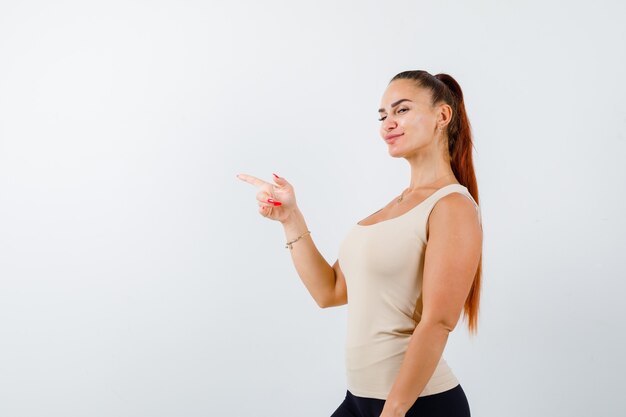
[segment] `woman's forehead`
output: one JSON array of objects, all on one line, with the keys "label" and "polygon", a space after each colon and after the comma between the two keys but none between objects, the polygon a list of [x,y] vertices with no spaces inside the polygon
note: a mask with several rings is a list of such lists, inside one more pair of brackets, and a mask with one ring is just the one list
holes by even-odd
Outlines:
[{"label": "woman's forehead", "polygon": [[418,104],[429,104],[431,99],[429,90],[417,85],[415,81],[402,79],[392,81],[387,87],[381,99],[380,106],[381,108],[386,110],[392,106],[396,102],[403,99],[407,99]]}]

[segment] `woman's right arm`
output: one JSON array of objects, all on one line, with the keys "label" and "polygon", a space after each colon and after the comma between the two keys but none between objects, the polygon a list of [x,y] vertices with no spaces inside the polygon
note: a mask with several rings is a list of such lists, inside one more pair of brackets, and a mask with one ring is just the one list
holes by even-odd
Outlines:
[{"label": "woman's right arm", "polygon": [[[305,286],[313,298],[320,307],[324,308],[342,305],[347,303],[347,292],[345,278],[337,260],[332,268],[318,250],[314,243],[310,233],[293,243],[290,251],[295,268]],[[300,236],[308,230],[304,217],[297,206],[282,223],[284,228],[286,241],[290,242]]]},{"label": "woman's right arm", "polygon": [[[296,269],[305,286],[318,305],[323,308],[347,304],[347,293],[345,279],[337,260],[331,268],[317,249],[309,233],[308,234],[292,244],[290,252]],[[237,178],[258,187],[257,200],[259,207],[259,213],[266,218],[278,221],[283,225],[287,242],[293,241],[308,230],[304,218],[297,205],[293,186],[284,178],[274,174],[275,185],[250,175],[238,173]]]}]

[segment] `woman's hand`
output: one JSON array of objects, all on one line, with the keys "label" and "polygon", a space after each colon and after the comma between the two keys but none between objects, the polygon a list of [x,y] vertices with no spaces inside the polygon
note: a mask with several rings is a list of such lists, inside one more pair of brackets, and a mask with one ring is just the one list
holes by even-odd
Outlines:
[{"label": "woman's hand", "polygon": [[405,417],[406,415],[406,408],[401,408],[396,405],[396,406],[393,405],[388,398],[385,402],[383,409],[379,417]]},{"label": "woman's hand", "polygon": [[284,223],[297,208],[294,187],[283,178],[273,174],[276,184],[272,184],[250,175],[244,174],[238,174],[237,178],[256,186],[259,190],[256,196],[259,207],[259,213],[264,217]]},{"label": "woman's hand", "polygon": [[382,412],[379,417],[405,417],[406,413],[395,412],[388,410],[390,409],[383,408]]}]

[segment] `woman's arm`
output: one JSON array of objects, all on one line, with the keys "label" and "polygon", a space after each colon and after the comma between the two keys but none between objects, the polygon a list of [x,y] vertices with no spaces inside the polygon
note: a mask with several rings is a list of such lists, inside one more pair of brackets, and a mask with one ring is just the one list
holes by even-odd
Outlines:
[{"label": "woman's arm", "polygon": [[467,197],[457,193],[452,193],[439,200],[431,212],[429,220],[429,236],[425,254],[423,282],[422,286],[423,306],[422,316],[412,335],[402,365],[386,401],[381,417],[391,417],[404,416],[417,399],[432,376],[444,350],[450,332],[455,328],[472,284],[479,263],[482,250],[482,231],[475,206]]},{"label": "woman's arm", "polygon": [[241,180],[256,186],[259,190],[256,196],[260,214],[266,218],[278,221],[283,225],[287,242],[291,242],[300,237],[290,248],[293,262],[300,277],[308,290],[318,305],[323,308],[347,303],[347,293],[345,279],[337,260],[332,268],[318,251],[310,235],[305,233],[308,229],[303,216],[297,206],[294,188],[285,178],[273,174],[276,184],[272,184],[251,175],[240,173],[235,176]]},{"label": "woman's arm", "polygon": [[[315,246],[310,234],[307,234],[292,245],[291,254],[294,265],[298,274],[311,295],[318,305],[323,308],[346,304],[347,300],[345,280],[337,261],[332,268]],[[305,219],[297,207],[283,223],[286,238],[288,243],[300,236],[308,230]]]}]

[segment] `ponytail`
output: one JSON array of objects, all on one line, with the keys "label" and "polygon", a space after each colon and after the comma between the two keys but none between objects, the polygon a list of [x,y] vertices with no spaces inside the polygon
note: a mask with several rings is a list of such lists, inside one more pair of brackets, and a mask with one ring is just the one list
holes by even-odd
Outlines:
[{"label": "ponytail", "polygon": [[[460,86],[454,78],[447,74],[441,73],[434,76],[424,70],[416,70],[402,72],[393,77],[390,82],[399,79],[409,79],[417,82],[418,86],[429,89],[432,94],[432,106],[442,101],[452,107],[452,115],[451,120],[446,127],[448,142],[448,151],[452,170],[459,182],[468,189],[475,201],[479,205],[478,189],[473,164],[472,149],[473,145],[471,127],[465,108],[463,94]],[[482,254],[481,256],[473,283],[465,302],[463,311],[471,334],[477,331],[482,271]]]}]

